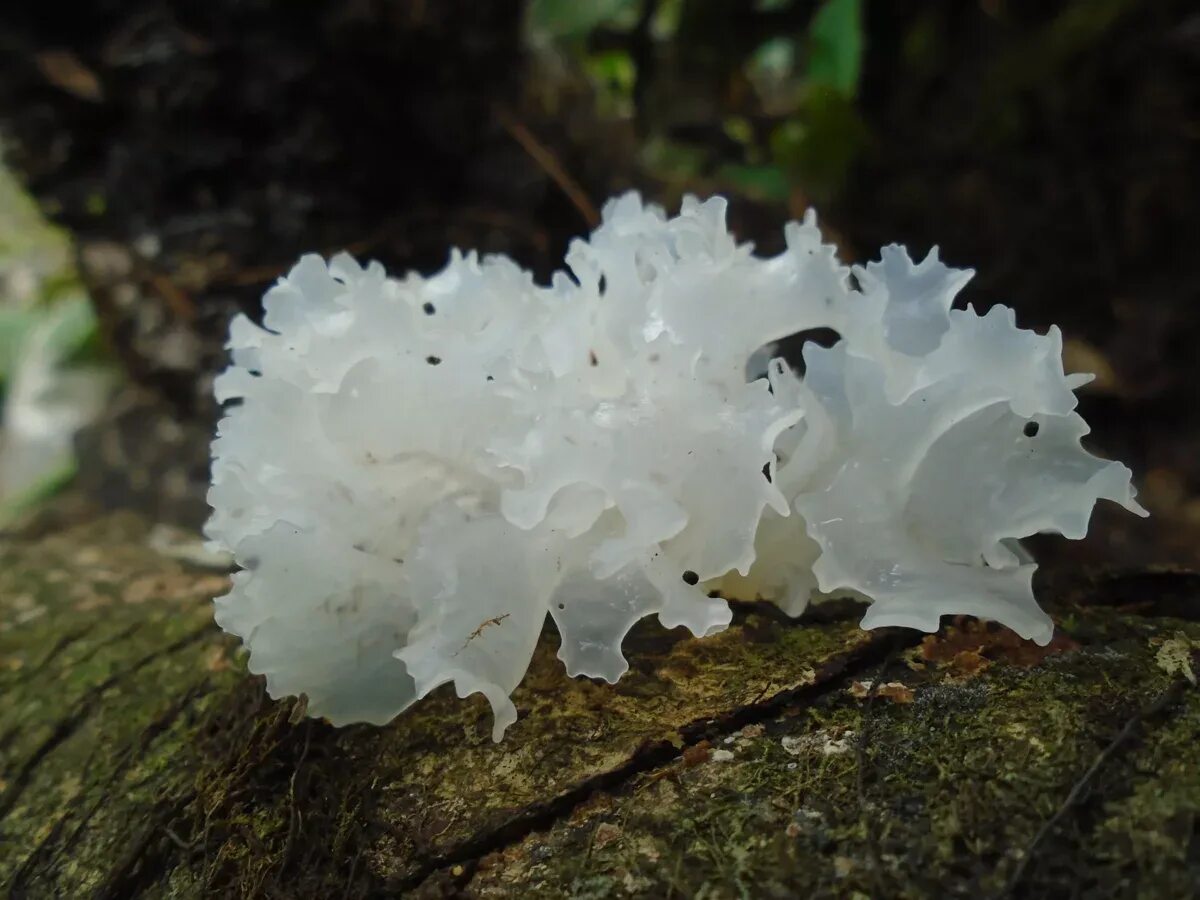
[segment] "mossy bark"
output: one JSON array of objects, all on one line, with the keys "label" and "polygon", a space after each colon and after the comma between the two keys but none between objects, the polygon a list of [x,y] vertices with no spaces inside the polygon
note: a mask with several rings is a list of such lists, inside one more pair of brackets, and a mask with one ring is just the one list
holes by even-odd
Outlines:
[{"label": "mossy bark", "polygon": [[616,687],[565,678],[548,632],[515,699],[522,716],[501,744],[492,744],[486,704],[440,692],[387,727],[334,728],[302,717],[293,702],[272,703],[239,661],[235,644],[212,626],[209,601],[227,579],[159,551],[139,519],[117,515],[41,539],[0,543],[0,885],[18,897],[377,896],[854,896],[1017,895],[1190,896],[1200,879],[1200,696],[1186,678],[1200,642],[1200,586],[1190,574],[1166,572],[1042,585],[1061,629],[1045,652],[969,621],[932,636],[858,630],[856,609],[835,606],[795,623],[756,606],[740,608],[729,632],[701,642],[648,625],[627,641],[632,670]]}]

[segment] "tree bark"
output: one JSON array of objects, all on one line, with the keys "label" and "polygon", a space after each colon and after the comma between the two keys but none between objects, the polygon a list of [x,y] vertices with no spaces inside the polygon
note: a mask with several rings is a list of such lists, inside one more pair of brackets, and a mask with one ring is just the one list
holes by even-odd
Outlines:
[{"label": "tree bark", "polygon": [[245,671],[235,645],[212,624],[209,599],[224,589],[227,575],[196,567],[138,518],[126,514],[102,518],[47,537],[0,542],[0,882],[13,897],[725,896],[1062,896],[1190,897],[1200,873],[1200,696],[1187,679],[1200,639],[1200,577],[1182,572],[1150,572],[1041,584],[1061,630],[1045,650],[973,621],[957,621],[935,636],[858,630],[856,606],[834,603],[793,622],[759,605],[740,607],[729,632],[700,641],[646,623],[626,641],[632,669],[615,687],[564,676],[549,629],[515,698],[522,717],[500,744],[491,743],[487,705],[440,691],[386,727],[335,728],[304,717],[294,701],[273,702]]}]

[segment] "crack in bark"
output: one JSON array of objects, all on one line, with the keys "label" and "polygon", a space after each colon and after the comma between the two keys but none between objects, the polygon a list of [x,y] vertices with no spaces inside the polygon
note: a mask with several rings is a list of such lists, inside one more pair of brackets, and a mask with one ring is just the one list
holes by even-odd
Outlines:
[{"label": "crack in bark", "polygon": [[31,880],[43,874],[46,863],[54,857],[68,857],[98,811],[110,802],[108,792],[131,767],[144,757],[156,739],[170,727],[195,701],[209,692],[209,687],[202,681],[194,685],[149,724],[126,749],[114,770],[98,788],[99,797],[60,846],[57,840],[69,815],[64,815],[15,872],[9,884],[9,891],[15,896],[21,895]]},{"label": "crack in bark", "polygon": [[105,692],[160,658],[173,654],[200,640],[215,630],[213,623],[207,623],[204,627],[191,632],[178,640],[144,656],[131,665],[112,675],[86,692],[75,705],[74,710],[56,726],[52,732],[33,752],[17,771],[4,794],[0,796],[0,820],[5,818],[23,794],[38,767],[46,758],[71,737],[88,721],[94,709],[96,700]]},{"label": "crack in bark", "polygon": [[900,651],[917,645],[924,636],[885,631],[870,642],[833,657],[816,671],[812,682],[730,710],[716,717],[698,719],[677,730],[682,739],[678,744],[663,740],[645,743],[621,766],[588,778],[553,799],[528,806],[507,821],[424,861],[412,874],[388,884],[387,890],[411,891],[440,871],[462,865],[464,872],[455,879],[465,883],[479,859],[513,846],[535,832],[547,830],[570,815],[596,792],[618,790],[638,776],[666,766],[683,757],[685,751],[705,740],[713,740],[730,735],[749,725],[761,723],[775,717],[785,708],[799,702],[812,702],[843,687],[847,681],[873,668]]},{"label": "crack in bark", "polygon": [[[1067,796],[1052,816],[1044,822],[1022,852],[1020,859],[1004,886],[996,896],[996,900],[1017,895],[1042,842],[1053,832],[1072,810],[1082,806],[1083,796],[1105,765],[1118,757],[1145,722],[1170,712],[1193,686],[1181,679],[1177,679],[1152,702],[1136,712],[1127,720],[1119,732],[1102,749],[1085,772],[1076,780]],[[1166,716],[1160,726],[1170,719]]]},{"label": "crack in bark", "polygon": [[864,832],[874,888],[880,897],[884,895],[882,855],[875,821],[868,813],[866,782],[867,752],[872,722],[871,715],[885,673],[893,663],[899,648],[898,644],[880,664],[871,682],[863,707],[859,737],[856,743],[856,792],[859,809],[859,816]]},{"label": "crack in bark", "polygon": [[158,806],[136,838],[117,862],[109,876],[93,895],[94,900],[123,900],[140,895],[167,871],[170,858],[170,844],[166,836],[170,830],[169,826],[183,811],[193,798],[184,797]]},{"label": "crack in bark", "polygon": [[[814,700],[830,693],[879,664],[885,666],[905,650],[918,646],[927,634],[897,631],[841,657],[819,669],[813,682],[737,708],[717,718],[699,720],[679,729],[684,741],[678,746],[663,741],[641,747],[624,765],[588,779],[554,799],[530,806],[503,824],[427,860],[414,874],[394,882],[399,890],[412,890],[440,872],[461,865],[464,871],[453,879],[460,885],[468,883],[479,859],[514,845],[535,832],[546,830],[566,818],[596,792],[620,788],[637,776],[669,764],[702,740],[727,736],[748,725],[769,720],[783,708],[800,700]],[[1149,616],[1168,616],[1196,620],[1200,615],[1200,572],[1165,570],[1146,572],[1113,572],[1070,577],[1054,583],[1055,591],[1097,591],[1099,597],[1090,605],[1119,605],[1122,592],[1135,598],[1124,600],[1150,608],[1130,611]],[[840,621],[859,615],[867,604],[848,598],[823,611],[816,607],[819,621]],[[769,605],[778,612],[770,618],[800,627],[813,621],[811,608],[800,620],[788,617],[771,604],[731,601],[731,605],[747,612],[766,612]],[[1135,726],[1168,708],[1181,694],[1162,705],[1140,712],[1126,727]],[[1114,747],[1129,737],[1124,733],[1112,742]]]},{"label": "crack in bark", "polygon": [[[95,623],[61,638],[39,663],[29,671],[13,682],[12,687],[16,688],[25,685],[36,677],[44,673],[52,661],[69,648],[95,629]],[[105,647],[130,637],[140,626],[138,622],[96,643],[74,662],[74,666],[79,666],[93,658],[97,652]],[[21,731],[23,727],[18,722],[0,734],[0,751],[6,750]]]},{"label": "crack in bark", "polygon": [[12,682],[13,686],[20,686],[25,684],[42,674],[52,662],[56,658],[68,648],[82,639],[93,631],[96,623],[93,622],[82,628],[64,635],[53,645],[40,662],[23,672]]},{"label": "crack in bark", "polygon": [[[670,766],[700,742],[729,735],[748,725],[768,721],[789,705],[810,702],[836,691],[902,650],[919,644],[924,634],[888,631],[872,635],[870,640],[828,659],[808,684],[738,704],[717,715],[698,718],[678,729],[682,741],[646,741],[614,769],[588,777],[552,798],[525,806],[497,825],[481,830],[444,850],[416,857],[414,871],[384,883],[384,889],[408,891],[460,865],[462,871],[451,876],[460,885],[471,877],[479,860],[566,820],[596,792],[623,790],[639,776]],[[177,798],[161,802],[148,813],[149,828],[135,831],[96,896],[112,898],[134,895],[161,880],[185,848],[169,828],[197,800],[194,789]],[[1063,580],[1059,590],[1076,592],[1067,604],[1122,606],[1141,603],[1149,606],[1166,592],[1170,611],[1130,609],[1135,614],[1178,615],[1177,607],[1194,616],[1200,588],[1200,573],[1184,572],[1106,573]],[[209,622],[203,627],[145,656],[86,692],[68,715],[36,750],[0,798],[0,819],[9,813],[36,773],[37,766],[87,723],[98,696],[160,658],[182,649],[216,631]],[[97,804],[73,828],[66,816],[55,823],[9,884],[14,896],[45,874],[48,853],[58,858],[73,848],[101,806]],[[1076,787],[1061,809],[1043,826],[1013,877],[1018,885],[1039,843],[1081,805],[1077,802],[1099,768],[1116,756],[1133,732],[1155,713],[1144,711],[1131,720]],[[129,747],[108,784],[124,773],[205,689],[202,679],[147,727]],[[840,621],[861,613],[861,604],[848,603],[820,611],[821,620]],[[270,747],[251,760],[242,760],[229,769],[243,780],[271,755]],[[38,666],[44,667],[86,632],[63,638]],[[347,880],[347,890],[353,889],[360,847]],[[808,614],[800,620],[786,619],[788,626],[804,626],[815,618]],[[740,612],[760,612],[759,604],[736,604]],[[296,823],[290,819],[288,845],[295,839]],[[286,869],[291,854],[290,845],[282,860]],[[268,732],[283,722],[279,720],[265,726]],[[119,639],[119,635],[100,642],[105,646]],[[1096,599],[1081,595],[1095,591]]]},{"label": "crack in bark", "polygon": [[1071,604],[1086,607],[1120,607],[1124,612],[1149,617],[1170,617],[1195,622],[1200,620],[1200,572],[1188,569],[1165,566],[1134,570],[1107,570],[1059,573],[1051,572],[1039,579],[1038,594],[1068,598]]},{"label": "crack in bark", "polygon": [[49,847],[55,843],[62,832],[70,815],[69,810],[62,813],[45,836],[16,871],[6,888],[8,898],[24,898],[27,894],[27,884],[31,877],[38,873],[32,871]]}]

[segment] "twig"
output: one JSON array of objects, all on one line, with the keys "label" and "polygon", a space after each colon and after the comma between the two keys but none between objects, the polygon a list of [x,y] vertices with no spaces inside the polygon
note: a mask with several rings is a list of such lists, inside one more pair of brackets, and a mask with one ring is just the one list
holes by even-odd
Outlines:
[{"label": "twig", "polygon": [[151,274],[148,279],[151,285],[165,301],[173,314],[184,321],[194,321],[196,317],[196,307],[190,297],[168,277],[158,274]]},{"label": "twig", "polygon": [[362,854],[361,846],[352,858],[349,874],[343,895],[343,900],[347,900],[350,896],[354,883],[354,879],[359,859]]},{"label": "twig", "polygon": [[1052,832],[1063,818],[1080,800],[1101,768],[1134,733],[1143,720],[1161,713],[1179,700],[1188,685],[1183,681],[1177,681],[1165,690],[1153,703],[1134,714],[1124,725],[1120,731],[1098,755],[1091,765],[1075,783],[1067,797],[1051,817],[1044,822],[1025,849],[1017,866],[997,897],[1012,896],[1025,875],[1034,852],[1047,835]]},{"label": "twig", "polygon": [[501,126],[554,182],[580,213],[589,227],[596,227],[600,221],[600,215],[585,191],[565,170],[551,151],[534,136],[526,127],[503,110],[497,110],[497,120]]},{"label": "twig", "polygon": [[471,641],[479,637],[485,628],[491,626],[498,626],[505,620],[510,617],[511,613],[505,613],[499,616],[484,620],[468,637],[462,646],[453,656],[457,657],[461,652],[467,648]]}]

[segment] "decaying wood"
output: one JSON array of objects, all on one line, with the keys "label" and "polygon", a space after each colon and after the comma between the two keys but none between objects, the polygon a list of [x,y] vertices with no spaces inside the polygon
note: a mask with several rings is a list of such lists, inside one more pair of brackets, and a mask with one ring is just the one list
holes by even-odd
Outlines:
[{"label": "decaying wood", "polygon": [[739,608],[733,629],[701,642],[648,625],[627,641],[632,670],[616,687],[565,677],[549,632],[514,699],[522,716],[501,744],[491,743],[487,704],[439,692],[387,727],[332,728],[265,697],[261,681],[246,674],[235,645],[211,624],[210,600],[227,578],[152,550],[144,522],[116,515],[48,537],[0,543],[0,883],[17,897],[665,896],[1046,895],[1188,896],[1200,868],[1200,696],[1178,669],[1164,669],[1161,650],[1200,643],[1200,597],[1193,575],[1170,572],[1046,584],[1061,633],[1045,651],[972,621],[957,622],[935,636],[860,632],[853,608],[838,608],[796,623],[754,607]]}]

